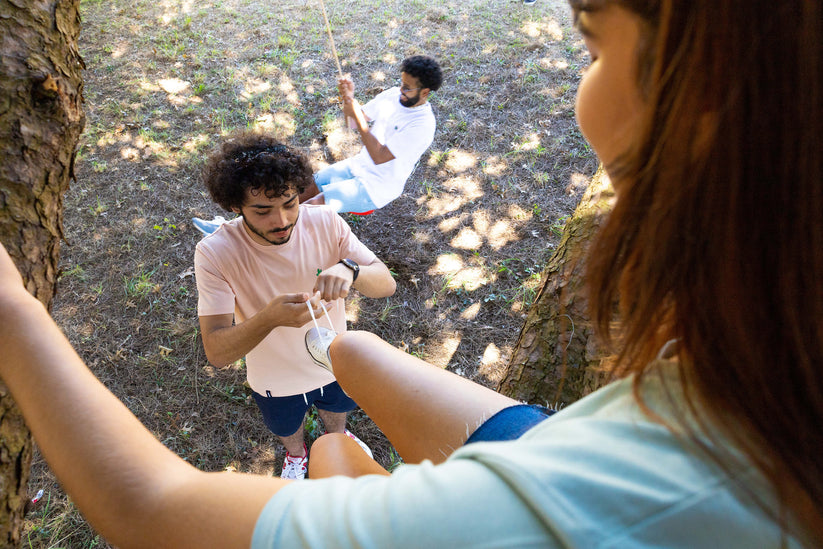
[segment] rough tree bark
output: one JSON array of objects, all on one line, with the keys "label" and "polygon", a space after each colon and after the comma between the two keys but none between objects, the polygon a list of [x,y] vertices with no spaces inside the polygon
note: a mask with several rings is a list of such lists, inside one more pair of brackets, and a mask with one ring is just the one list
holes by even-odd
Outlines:
[{"label": "rough tree bark", "polygon": [[[28,290],[50,309],[55,289],[60,241],[62,237],[62,196],[72,178],[76,146],[84,125],[81,71],[84,67],[77,48],[77,39],[80,29],[79,0],[0,0],[0,146],[0,239],[21,271]],[[32,448],[29,432],[5,387],[0,384],[0,547],[18,546],[20,540]]]},{"label": "rough tree bark", "polygon": [[596,173],[574,213],[567,221],[561,241],[544,272],[544,282],[527,315],[506,372],[498,387],[500,392],[518,400],[555,406],[569,404],[602,385],[605,380],[600,367],[606,356],[594,338],[592,324],[588,315],[588,301],[583,283],[584,259],[590,240],[599,227],[604,214],[610,207],[614,193],[602,166]]}]

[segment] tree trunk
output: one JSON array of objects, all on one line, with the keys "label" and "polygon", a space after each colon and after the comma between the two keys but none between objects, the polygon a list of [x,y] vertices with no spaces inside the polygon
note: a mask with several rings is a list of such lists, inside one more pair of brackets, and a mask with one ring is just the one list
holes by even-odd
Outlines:
[{"label": "tree trunk", "polygon": [[[72,177],[76,146],[84,125],[81,71],[84,67],[77,48],[77,39],[80,29],[79,0],[0,0],[0,159],[0,239],[19,268],[29,291],[50,309],[55,289],[60,241],[62,237],[62,197]],[[27,496],[26,492],[32,449],[30,435],[16,406],[4,386],[0,385],[0,547],[18,546]]]},{"label": "tree trunk", "polygon": [[513,398],[527,402],[559,406],[569,404],[602,385],[607,380],[600,367],[606,356],[595,341],[591,322],[588,315],[588,301],[583,281],[588,244],[600,225],[604,214],[610,207],[614,194],[607,176],[601,166],[597,172],[573,215],[567,220],[561,241],[544,272],[544,282],[526,318],[506,372],[498,387],[500,392]]}]

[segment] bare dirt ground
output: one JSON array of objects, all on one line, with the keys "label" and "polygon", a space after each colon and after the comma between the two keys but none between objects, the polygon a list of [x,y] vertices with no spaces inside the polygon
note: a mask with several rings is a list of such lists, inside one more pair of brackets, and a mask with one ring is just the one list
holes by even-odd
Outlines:
[{"label": "bare dirt ground", "polygon": [[[254,127],[270,131],[307,152],[317,169],[356,152],[358,141],[343,125],[336,101],[336,70],[318,1],[263,2],[252,0],[81,0],[84,29],[79,43],[85,62],[87,125],[78,153],[77,178],[66,197],[66,236],[54,316],[90,367],[165,445],[200,469],[278,474],[284,451],[263,424],[245,386],[243,363],[221,371],[207,364],[199,337],[192,258],[199,236],[189,218],[226,213],[210,202],[198,177],[207,150],[233,129]],[[352,74],[361,102],[397,82],[399,61],[418,52],[440,60],[446,81],[431,101],[439,124],[434,143],[419,164],[400,199],[367,217],[345,216],[357,235],[388,265],[397,278],[398,292],[387,300],[349,299],[349,328],[371,331],[410,353],[492,387],[498,381],[557,238],[595,170],[597,160],[580,135],[573,115],[574,93],[588,59],[561,0],[541,0],[529,7],[518,1],[422,2],[328,0],[326,4],[343,70]],[[105,541],[90,530],[40,458],[36,456],[30,485],[32,494],[42,487],[44,496],[27,517],[26,542],[30,547],[108,547]],[[349,427],[371,445],[378,460],[389,469],[400,461],[381,432],[361,411],[353,413]],[[306,425],[311,439],[319,433],[313,416]]]}]

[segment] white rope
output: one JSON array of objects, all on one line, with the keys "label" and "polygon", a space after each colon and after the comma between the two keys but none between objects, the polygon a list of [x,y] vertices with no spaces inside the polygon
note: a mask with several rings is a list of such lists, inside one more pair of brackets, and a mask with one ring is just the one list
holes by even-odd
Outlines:
[{"label": "white rope", "polygon": [[323,0],[320,0],[320,4],[322,9],[322,12],[326,27],[329,38],[329,42],[333,53],[336,64],[340,78],[344,78],[336,49],[333,37],[324,2]]},{"label": "white rope", "polygon": [[332,323],[331,317],[328,312],[322,301],[320,301],[320,305],[323,310],[326,317],[329,323],[329,325],[332,331],[336,331]]},{"label": "white rope", "polygon": [[[333,54],[340,79],[343,79],[344,77],[332,33],[324,2],[323,0],[319,0],[322,10],[323,17],[325,22],[327,32],[329,39],[329,43]],[[351,129],[356,129],[356,122],[350,117],[346,117],[346,125]],[[342,95],[340,98],[341,106],[342,108]]]},{"label": "white rope", "polygon": [[[315,327],[319,334],[319,326],[316,318],[314,314],[312,306],[310,301],[306,302],[311,317]],[[320,301],[320,305],[326,317],[330,327],[332,331],[335,331],[331,318],[327,310],[322,301]]]}]

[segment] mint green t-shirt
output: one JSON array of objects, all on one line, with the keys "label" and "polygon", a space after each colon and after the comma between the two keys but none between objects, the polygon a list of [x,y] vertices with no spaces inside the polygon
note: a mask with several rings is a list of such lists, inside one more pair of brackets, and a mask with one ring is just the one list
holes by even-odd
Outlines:
[{"label": "mint green t-shirt", "polygon": [[[258,518],[252,544],[253,549],[281,547],[351,548],[547,548],[558,547],[597,548],[730,548],[799,547],[751,497],[773,506],[773,494],[754,467],[736,462],[731,468],[734,479],[686,439],[648,418],[637,406],[629,379],[615,382],[555,414],[514,441],[473,443],[458,450],[443,464],[403,465],[390,477],[372,475],[355,479],[341,477],[293,482],[273,496]],[[665,419],[682,417],[680,391],[671,369],[662,360],[655,373],[648,376],[642,390],[647,404]]]}]

